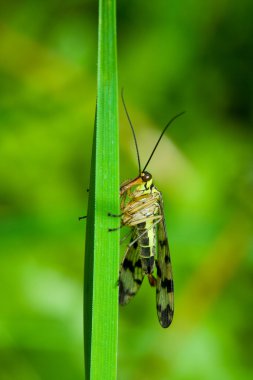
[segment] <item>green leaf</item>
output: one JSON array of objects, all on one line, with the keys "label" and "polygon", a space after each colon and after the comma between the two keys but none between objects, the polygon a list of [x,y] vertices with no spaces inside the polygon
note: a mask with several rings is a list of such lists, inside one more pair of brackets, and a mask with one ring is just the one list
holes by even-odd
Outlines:
[{"label": "green leaf", "polygon": [[100,0],[99,5],[98,60],[97,93],[97,102],[92,154],[90,185],[86,238],[84,292],[84,331],[85,353],[85,367],[86,379],[96,379],[111,380],[116,379],[117,365],[118,306],[118,288],[117,284],[119,259],[119,231],[109,232],[108,228],[120,226],[120,219],[109,217],[108,213],[119,213],[119,183],[118,110],[116,42],[116,0]]}]

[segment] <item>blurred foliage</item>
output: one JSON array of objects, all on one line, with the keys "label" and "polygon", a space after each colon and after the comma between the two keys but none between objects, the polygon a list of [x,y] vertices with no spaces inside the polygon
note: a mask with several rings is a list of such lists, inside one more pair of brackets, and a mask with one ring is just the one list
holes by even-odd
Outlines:
[{"label": "blurred foliage", "polygon": [[[120,310],[119,351],[119,379],[200,380],[244,380],[253,378],[252,357],[253,349],[252,309],[253,263],[252,213],[253,157],[252,149],[253,47],[253,3],[249,0],[237,2],[166,1],[158,0],[154,2],[123,0],[118,2],[119,83],[125,88],[126,101],[136,130],[143,165],[162,128],[171,117],[183,109],[188,112],[171,127],[149,165],[157,186],[163,192],[175,280],[175,320],[168,330],[162,330],[157,322],[154,291],[146,283],[129,306]],[[0,197],[0,267],[1,289],[0,324],[0,378],[4,380],[83,379],[82,306],[82,288],[84,237],[85,224],[78,222],[78,216],[86,213],[93,123],[96,93],[97,5],[95,1],[15,1],[0,4],[0,129],[1,174]],[[133,177],[137,174],[136,156],[130,130],[121,106],[121,180]]]}]

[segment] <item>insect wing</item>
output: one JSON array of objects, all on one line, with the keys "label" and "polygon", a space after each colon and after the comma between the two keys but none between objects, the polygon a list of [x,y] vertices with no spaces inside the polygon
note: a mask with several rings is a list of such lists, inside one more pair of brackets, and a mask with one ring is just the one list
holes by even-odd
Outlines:
[{"label": "insect wing", "polygon": [[[119,277],[119,302],[121,305],[125,305],[134,297],[142,283],[144,275],[142,269],[141,260],[139,256],[139,247],[137,242],[136,242],[128,247],[124,258],[121,267]],[[133,235],[131,241],[133,241],[135,235]]]},{"label": "insect wing", "polygon": [[159,321],[162,327],[167,328],[171,323],[173,318],[174,306],[174,297],[173,286],[172,271],[169,248],[165,222],[164,217],[163,202],[160,196],[160,212],[163,217],[159,223],[157,229],[158,247],[158,251],[156,264],[157,268],[157,286],[156,290],[157,308],[157,312]]}]

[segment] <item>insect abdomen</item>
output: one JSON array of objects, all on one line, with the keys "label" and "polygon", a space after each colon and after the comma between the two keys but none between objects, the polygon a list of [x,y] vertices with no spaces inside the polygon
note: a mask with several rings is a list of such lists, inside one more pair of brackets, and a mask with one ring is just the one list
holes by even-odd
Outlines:
[{"label": "insect abdomen", "polygon": [[139,241],[138,242],[140,249],[140,255],[142,266],[143,272],[146,274],[152,274],[154,270],[154,262],[155,264],[154,257],[156,252],[155,239],[155,228],[153,225],[152,221],[148,222],[144,222],[137,225],[137,230],[140,237]]}]

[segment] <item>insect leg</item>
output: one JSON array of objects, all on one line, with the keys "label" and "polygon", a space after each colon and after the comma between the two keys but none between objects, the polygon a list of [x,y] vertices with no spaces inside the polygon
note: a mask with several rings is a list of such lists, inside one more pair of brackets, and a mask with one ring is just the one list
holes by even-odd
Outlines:
[{"label": "insect leg", "polygon": [[[131,246],[136,242],[152,228],[160,222],[162,218],[162,216],[158,215],[160,216],[155,216],[151,218],[142,219],[145,223],[146,221],[151,219],[152,220],[159,218],[159,219],[146,230],[135,239],[136,240],[131,241],[129,245],[127,246],[129,247]],[[138,222],[140,223],[143,221]]]},{"label": "insect leg", "polygon": [[113,214],[109,212],[108,213],[107,215],[113,217],[122,217],[123,214],[122,213],[120,214]]},{"label": "insect leg", "polygon": [[87,218],[87,214],[86,216],[82,216],[78,218],[79,220],[80,222],[80,220],[85,219]]},{"label": "insect leg", "polygon": [[120,244],[124,243],[122,242],[125,241],[132,233],[131,229],[120,241]]},{"label": "insect leg", "polygon": [[111,232],[116,231],[122,228],[123,226],[122,224],[121,226],[114,228],[108,228],[108,232]]},{"label": "insect leg", "polygon": [[[78,218],[79,220],[79,221],[83,219],[86,219],[87,217],[87,215],[83,216],[82,216]],[[89,188],[87,188],[86,191],[89,192]]]}]

